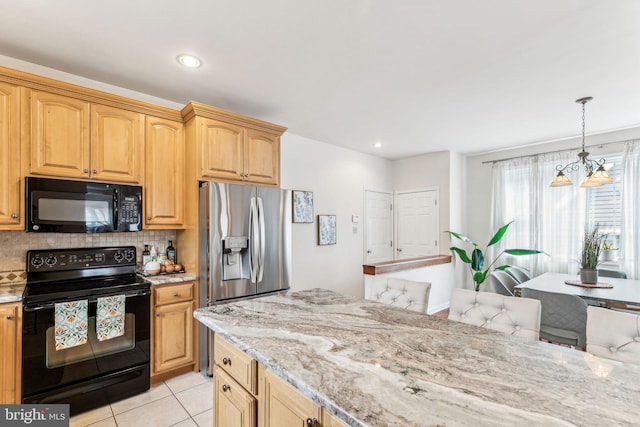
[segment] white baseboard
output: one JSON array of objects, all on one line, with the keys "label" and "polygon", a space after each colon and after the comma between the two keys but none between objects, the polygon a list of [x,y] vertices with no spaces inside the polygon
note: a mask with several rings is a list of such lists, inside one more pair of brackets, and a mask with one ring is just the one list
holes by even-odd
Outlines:
[{"label": "white baseboard", "polygon": [[433,314],[444,310],[449,308],[449,302],[445,302],[437,306],[427,308],[427,314]]}]

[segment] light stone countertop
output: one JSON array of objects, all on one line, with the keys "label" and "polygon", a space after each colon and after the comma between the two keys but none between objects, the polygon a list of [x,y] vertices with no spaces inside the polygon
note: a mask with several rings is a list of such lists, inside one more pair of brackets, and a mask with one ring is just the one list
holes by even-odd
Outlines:
[{"label": "light stone countertop", "polygon": [[494,331],[338,294],[327,290],[315,289],[239,301],[198,309],[194,315],[200,322],[222,336],[332,413],[352,426],[516,426],[571,426],[636,425],[640,419],[640,366],[605,360],[569,348],[542,342],[533,342]]},{"label": "light stone countertop", "polygon": [[188,273],[177,273],[173,274],[167,274],[149,275],[139,274],[143,277],[150,282],[152,286],[157,285],[194,281],[196,280],[196,275]]},{"label": "light stone countertop", "polygon": [[25,286],[25,282],[20,284],[6,284],[0,285],[0,303],[13,302],[18,302],[22,300],[22,296]]}]

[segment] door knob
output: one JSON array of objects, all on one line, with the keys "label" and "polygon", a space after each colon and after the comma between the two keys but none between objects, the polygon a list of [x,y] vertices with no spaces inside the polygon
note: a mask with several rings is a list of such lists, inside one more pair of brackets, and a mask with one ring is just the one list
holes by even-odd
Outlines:
[{"label": "door knob", "polygon": [[398,252],[402,252],[402,248],[398,248],[397,251]]},{"label": "door knob", "polygon": [[230,386],[229,386],[225,384],[225,385],[222,386],[223,393],[224,392],[225,392],[229,390],[230,390]]},{"label": "door knob", "polygon": [[368,255],[369,254],[373,252],[371,250],[367,250]]},{"label": "door knob", "polygon": [[12,315],[7,315],[6,318],[8,320],[13,320],[14,318],[14,316]]},{"label": "door knob", "polygon": [[306,421],[306,427],[313,427],[317,426],[318,422],[319,421],[315,418],[311,419],[312,418],[308,418]]},{"label": "door knob", "polygon": [[15,213],[12,213],[11,216],[12,219],[17,219],[18,217],[19,216]]},{"label": "door knob", "polygon": [[231,364],[231,360],[230,359],[225,357],[224,359],[223,357],[223,364],[225,365],[229,365]]}]

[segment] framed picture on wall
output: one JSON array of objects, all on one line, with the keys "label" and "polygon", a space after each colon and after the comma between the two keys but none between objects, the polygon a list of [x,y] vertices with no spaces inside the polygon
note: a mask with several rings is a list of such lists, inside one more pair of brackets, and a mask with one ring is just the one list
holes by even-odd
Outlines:
[{"label": "framed picture on wall", "polygon": [[318,245],[329,245],[336,244],[336,215],[318,215]]},{"label": "framed picture on wall", "polygon": [[313,208],[313,193],[309,191],[292,190],[293,205],[293,212],[292,219],[293,223],[314,223]]}]

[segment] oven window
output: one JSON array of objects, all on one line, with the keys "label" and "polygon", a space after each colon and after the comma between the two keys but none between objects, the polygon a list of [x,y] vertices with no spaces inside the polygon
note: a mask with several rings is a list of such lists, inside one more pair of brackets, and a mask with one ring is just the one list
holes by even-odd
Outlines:
[{"label": "oven window", "polygon": [[93,316],[88,318],[88,339],[86,344],[81,345],[60,350],[56,350],[55,345],[55,335],[54,326],[47,328],[46,335],[46,366],[50,369],[56,368],[74,363],[133,349],[135,346],[135,314],[131,313],[126,313],[125,318],[125,328],[124,335],[104,341],[99,341],[96,336],[95,329],[95,317]]},{"label": "oven window", "polygon": [[109,202],[104,200],[81,200],[40,198],[38,201],[38,219],[42,221],[60,221],[77,222],[89,224],[104,224],[106,225],[111,223],[111,207]]}]

